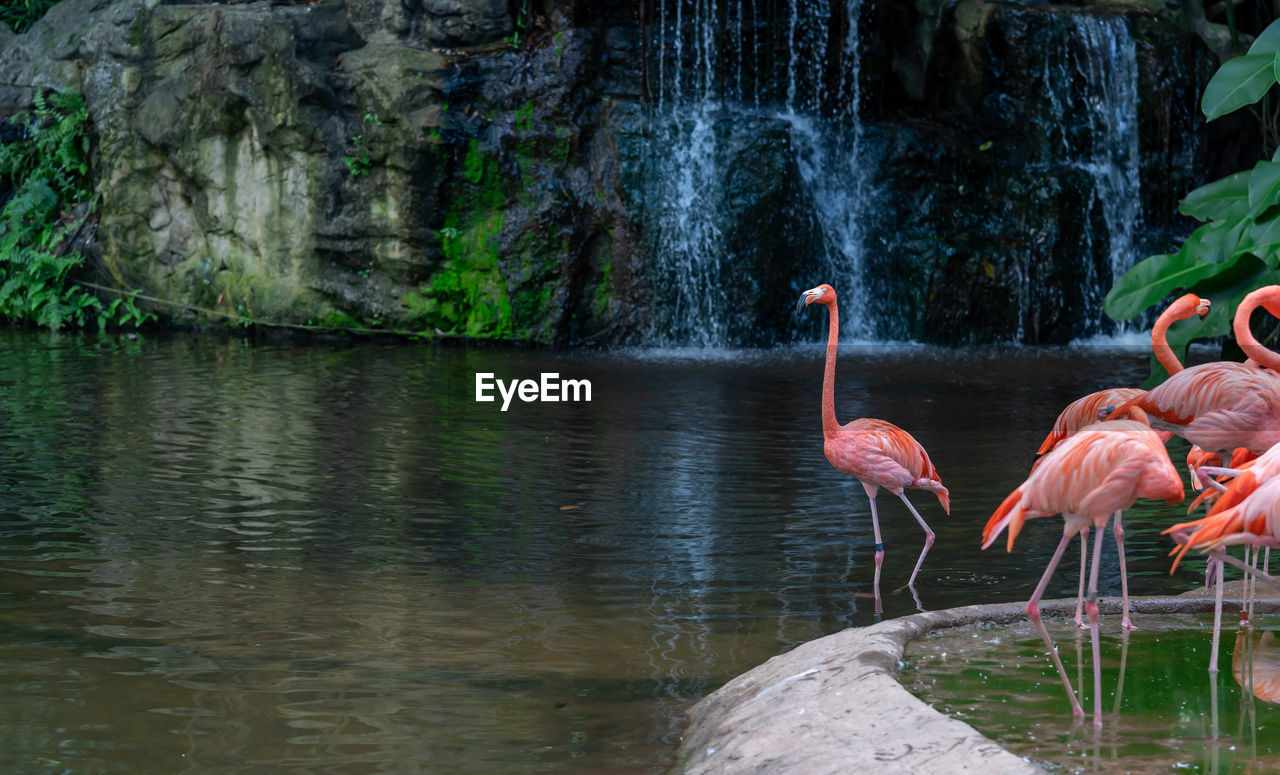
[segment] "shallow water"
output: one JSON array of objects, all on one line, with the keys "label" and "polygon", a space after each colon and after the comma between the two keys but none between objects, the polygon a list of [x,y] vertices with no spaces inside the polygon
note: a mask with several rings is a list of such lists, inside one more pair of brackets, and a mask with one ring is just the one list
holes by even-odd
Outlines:
[{"label": "shallow water", "polygon": [[[819,418],[822,347],[764,351],[554,351],[376,343],[257,343],[213,337],[88,338],[0,332],[0,658],[0,772],[660,772],[672,762],[688,706],[732,677],[806,640],[871,622],[872,535],[865,493],[823,459]],[[1140,382],[1147,369],[1146,352],[1100,348],[951,350],[893,345],[843,347],[836,388],[841,421],[866,413],[905,426],[927,447],[953,497],[949,518],[926,492],[911,498],[939,535],[917,585],[924,608],[1027,599],[1059,535],[1059,521],[1028,525],[1013,552],[977,550],[982,523],[1021,478],[1061,406],[1092,389]],[[1195,562],[1170,579],[1161,529],[1176,509],[1149,503],[1126,516],[1134,593],[1178,592],[1199,583]],[[549,372],[593,382],[591,403],[476,403],[476,372],[507,379]],[[922,544],[922,532],[896,498],[881,494],[886,593],[904,583]],[[917,611],[910,593],[886,594],[886,618]],[[1104,557],[1102,592],[1119,590],[1112,552]],[[1063,571],[1048,595],[1072,594],[1075,574]]]},{"label": "shallow water", "polygon": [[1256,616],[1257,630],[1237,629],[1229,620],[1220,649],[1217,675],[1209,674],[1212,616],[1137,616],[1138,631],[1122,636],[1118,616],[1103,617],[1101,637],[1103,729],[1092,728],[1093,691],[1089,636],[1067,619],[1045,619],[1086,713],[1084,721],[1072,720],[1065,691],[1037,633],[1027,620],[1006,628],[978,625],[933,633],[910,644],[902,676],[905,687],[938,710],[963,720],[1010,750],[1039,763],[1052,773],[1255,773],[1280,771],[1280,648],[1275,633],[1262,628],[1279,624],[1275,616]]}]

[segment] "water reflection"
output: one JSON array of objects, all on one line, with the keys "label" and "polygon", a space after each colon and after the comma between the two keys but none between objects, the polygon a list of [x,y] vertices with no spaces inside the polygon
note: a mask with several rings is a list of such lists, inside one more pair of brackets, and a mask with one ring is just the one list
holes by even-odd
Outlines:
[{"label": "water reflection", "polygon": [[[1211,616],[1173,617],[1141,615],[1137,632],[1121,633],[1117,616],[1104,617],[1102,658],[1105,719],[1101,731],[1067,714],[1061,708],[1061,684],[1053,667],[1045,660],[1039,638],[1027,621],[1007,627],[973,626],[929,635],[910,645],[902,680],[912,692],[941,711],[965,721],[1007,748],[1058,773],[1150,773],[1176,771],[1223,774],[1275,771],[1280,764],[1280,732],[1272,713],[1222,671],[1211,674],[1203,668],[1210,648]],[[1083,666],[1088,657],[1088,639],[1068,617],[1047,621],[1068,663]],[[1243,664],[1247,681],[1249,659],[1265,675],[1265,661],[1251,646],[1275,639],[1241,631],[1233,664]],[[1092,675],[1081,669],[1074,679],[1083,699],[1092,702]]]},{"label": "water reflection", "polygon": [[[0,671],[10,690],[0,695],[0,769],[7,771],[275,772],[657,772],[670,763],[688,705],[733,676],[806,640],[871,620],[872,537],[865,493],[822,457],[819,420],[821,348],[673,357],[640,351],[566,353],[379,343],[291,345],[205,337],[81,338],[3,331],[0,346]],[[852,348],[842,359],[836,404],[842,420],[868,412],[911,428],[930,451],[954,497],[917,585],[926,608],[1026,597],[1055,538],[1043,530],[1015,555],[976,552],[979,528],[1001,495],[1022,479],[1036,445],[1062,405],[1101,382],[1135,383],[1146,370],[1146,354],[1087,351],[941,351],[916,347]],[[591,404],[515,404],[507,413],[472,399],[479,370],[511,380],[553,371],[594,383]],[[1130,534],[1135,592],[1168,591],[1161,515],[1135,509]],[[920,530],[900,503],[885,503],[886,589],[904,584],[920,545]],[[886,617],[915,611],[911,595],[886,595]],[[1104,564],[1103,588],[1114,593],[1119,579],[1113,562]],[[1194,569],[1172,584],[1197,584]],[[1071,594],[1073,578],[1049,594]],[[1000,406],[1001,423],[981,422]]]},{"label": "water reflection", "polygon": [[1232,658],[1232,674],[1239,685],[1258,699],[1274,704],[1280,704],[1280,641],[1274,632],[1241,627],[1237,632]]}]

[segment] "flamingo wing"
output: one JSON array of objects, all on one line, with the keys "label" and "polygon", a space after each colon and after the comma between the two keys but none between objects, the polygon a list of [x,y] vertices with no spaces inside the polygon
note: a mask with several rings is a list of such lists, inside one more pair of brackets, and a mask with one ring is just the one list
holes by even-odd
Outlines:
[{"label": "flamingo wing", "polygon": [[1098,412],[1107,407],[1117,407],[1147,392],[1138,388],[1111,388],[1092,393],[1075,400],[1062,411],[1057,418],[1052,429],[1037,450],[1037,454],[1046,454],[1064,440],[1086,426],[1096,423],[1099,419]]},{"label": "flamingo wing", "polygon": [[924,448],[907,432],[887,421],[868,418],[860,418],[840,427],[839,431],[826,441],[825,449],[828,458],[834,467],[853,475],[865,484],[886,488],[898,495],[907,487],[934,491],[945,509],[949,514],[949,494]]}]

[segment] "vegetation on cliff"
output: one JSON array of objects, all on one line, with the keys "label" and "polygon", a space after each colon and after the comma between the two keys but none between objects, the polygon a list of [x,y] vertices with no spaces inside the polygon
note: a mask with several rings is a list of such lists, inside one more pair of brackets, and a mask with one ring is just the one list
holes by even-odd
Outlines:
[{"label": "vegetation on cliff", "polygon": [[91,145],[89,109],[77,93],[37,93],[33,111],[15,115],[9,123],[18,137],[0,146],[0,201],[5,201],[0,214],[0,317],[13,322],[31,322],[57,330],[65,325],[82,326],[95,321],[100,330],[110,324],[137,326],[155,317],[138,309],[131,298],[123,295],[106,304],[73,280],[73,272],[84,263],[83,255],[68,249],[90,216],[93,205],[88,161]]}]

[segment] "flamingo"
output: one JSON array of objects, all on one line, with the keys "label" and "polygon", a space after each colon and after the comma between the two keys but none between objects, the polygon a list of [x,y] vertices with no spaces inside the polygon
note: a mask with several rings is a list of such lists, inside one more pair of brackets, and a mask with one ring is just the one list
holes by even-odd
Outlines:
[{"label": "flamingo", "polygon": [[[1235,338],[1248,357],[1247,363],[1218,362],[1195,367],[1202,374],[1172,388],[1163,405],[1180,416],[1171,417],[1173,426],[1184,420],[1181,435],[1193,441],[1192,432],[1219,446],[1201,445],[1225,461],[1232,446],[1231,468],[1200,465],[1195,468],[1195,476],[1223,492],[1204,520],[1178,524],[1164,532],[1175,533],[1215,523],[1224,513],[1232,513],[1265,482],[1275,476],[1280,460],[1272,460],[1269,453],[1280,440],[1280,380],[1274,371],[1280,364],[1280,355],[1261,345],[1248,327],[1253,312],[1260,307],[1280,318],[1280,284],[1252,290],[1240,303],[1232,320]],[[1215,617],[1209,670],[1216,672],[1221,620],[1222,576],[1219,571],[1215,599]],[[1211,540],[1209,534],[1186,540],[1174,563],[1175,570],[1187,548]],[[1206,477],[1214,475],[1236,476],[1227,487]],[[1243,474],[1244,462],[1251,455],[1259,456]],[[1225,559],[1225,553],[1215,551],[1210,560]],[[1211,495],[1206,493],[1193,502],[1192,508]],[[1246,611],[1251,596],[1246,588]],[[1247,561],[1251,542],[1245,542]],[[1156,391],[1176,381],[1173,377]]]},{"label": "flamingo", "polygon": [[1233,322],[1233,331],[1237,342],[1247,357],[1245,365],[1276,370],[1280,356],[1260,343],[1252,333],[1249,324],[1252,314],[1258,307],[1262,307],[1275,317],[1280,317],[1280,285],[1270,285],[1257,289],[1245,296],[1238,307]]},{"label": "flamingo", "polygon": [[1097,588],[1102,531],[1111,515],[1129,507],[1139,498],[1162,499],[1169,503],[1179,503],[1184,497],[1182,481],[1157,433],[1139,420],[1127,419],[1094,424],[1077,432],[1048,454],[1024,482],[1005,499],[989,519],[983,531],[982,548],[987,549],[1007,527],[1009,551],[1027,518],[1064,515],[1063,535],[1025,609],[1044,642],[1067,691],[1073,715],[1084,716],[1052,640],[1040,617],[1039,602],[1070,540],[1089,525],[1097,531],[1086,606],[1089,618],[1094,669],[1094,726],[1101,726],[1101,684],[1099,660]]},{"label": "flamingo", "polygon": [[829,321],[822,395],[822,424],[825,456],[835,469],[852,475],[861,483],[869,498],[875,545],[875,570],[874,575],[875,613],[883,613],[879,585],[884,552],[876,505],[876,496],[882,487],[900,498],[925,532],[925,542],[906,587],[913,587],[924,560],[935,539],[934,533],[906,496],[905,487],[934,492],[945,512],[949,514],[949,493],[923,446],[907,432],[884,420],[860,418],[842,425],[837,422],[834,406],[834,380],[839,329],[836,291],[829,285],[823,284],[801,293],[796,309],[797,315],[810,304],[816,302],[829,308]]},{"label": "flamingo", "polygon": [[[1220,551],[1221,547],[1240,544],[1267,547],[1280,546],[1280,477],[1272,477],[1262,483],[1243,499],[1201,519],[1174,525],[1163,532],[1176,534],[1183,545],[1178,551],[1170,572],[1176,569],[1188,548],[1197,547],[1207,551]],[[1276,580],[1238,560],[1220,554],[1221,559],[1237,565],[1250,574],[1276,584]],[[1210,670],[1217,670],[1212,664]]]},{"label": "flamingo", "polygon": [[[1037,451],[1037,455],[1045,455],[1060,443],[1082,428],[1104,419],[1111,410],[1145,393],[1142,388],[1109,388],[1089,394],[1071,403],[1061,412]],[[1189,293],[1178,298],[1163,311],[1153,325],[1151,336],[1153,354],[1170,374],[1180,372],[1184,367],[1174,353],[1167,340],[1168,329],[1176,321],[1193,317],[1204,318],[1210,310],[1211,301]],[[1122,609],[1122,629],[1129,630],[1137,629],[1131,623],[1124,546],[1124,532],[1120,512],[1116,512],[1113,529],[1118,551],[1121,579]],[[1080,579],[1074,620],[1079,628],[1086,628],[1082,615],[1086,572],[1088,525],[1080,531],[1081,560],[1080,565]],[[1162,440],[1167,442],[1172,433],[1162,432]]]},{"label": "flamingo", "polygon": [[[1179,524],[1167,529],[1164,533],[1177,533],[1215,522],[1220,515],[1236,508],[1267,482],[1280,477],[1280,443],[1261,455],[1251,460],[1240,462],[1241,454],[1234,455],[1231,468],[1205,466],[1202,470],[1206,473],[1233,477],[1203,519]],[[1214,622],[1209,671],[1216,672],[1220,638],[1223,577],[1219,571],[1217,578]],[[1181,547],[1175,548],[1171,554],[1177,554],[1171,573],[1175,570],[1187,551],[1195,544],[1209,541],[1211,537],[1207,534],[1196,541],[1183,539]],[[1247,612],[1246,621],[1252,618],[1252,592],[1247,578],[1244,605]],[[1190,511],[1207,498],[1215,490],[1205,490],[1192,504]],[[1264,561],[1264,573],[1269,563]],[[1215,562],[1216,558],[1211,555],[1210,561]],[[1248,546],[1245,554],[1248,561]]]},{"label": "flamingo", "polygon": [[1265,288],[1249,294],[1237,309],[1233,322],[1237,340],[1255,363],[1265,368],[1227,361],[1207,363],[1183,369],[1155,388],[1122,404],[1111,416],[1121,418],[1132,408],[1140,409],[1149,416],[1153,427],[1175,433],[1209,453],[1217,453],[1225,461],[1237,447],[1244,447],[1254,454],[1261,454],[1280,440],[1280,377],[1274,370],[1280,367],[1280,355],[1260,346],[1248,330],[1249,314],[1259,305],[1280,316],[1280,298]]}]

